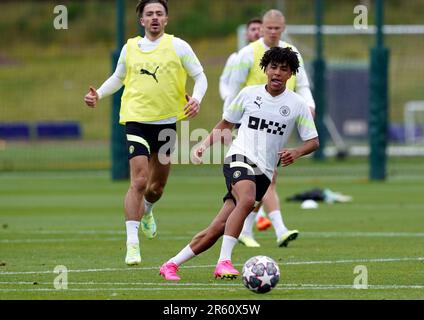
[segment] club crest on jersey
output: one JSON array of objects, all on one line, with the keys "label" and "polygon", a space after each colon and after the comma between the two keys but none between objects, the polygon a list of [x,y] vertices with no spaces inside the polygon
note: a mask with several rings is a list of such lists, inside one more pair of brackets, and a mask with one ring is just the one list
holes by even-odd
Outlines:
[{"label": "club crest on jersey", "polygon": [[241,176],[241,172],[238,170],[233,173],[233,178],[236,179],[240,177]]},{"label": "club crest on jersey", "polygon": [[133,153],[135,149],[133,145],[132,144],[129,148],[129,153],[132,154]]},{"label": "club crest on jersey", "polygon": [[282,116],[286,117],[290,115],[290,108],[287,106],[282,106],[279,111]]},{"label": "club crest on jersey", "polygon": [[281,124],[277,122],[273,121],[268,121],[264,119],[262,119],[255,117],[251,116],[250,115],[248,124],[248,128],[260,131],[265,131],[265,129],[267,133],[282,135],[284,134],[284,130],[287,126],[285,124]]}]

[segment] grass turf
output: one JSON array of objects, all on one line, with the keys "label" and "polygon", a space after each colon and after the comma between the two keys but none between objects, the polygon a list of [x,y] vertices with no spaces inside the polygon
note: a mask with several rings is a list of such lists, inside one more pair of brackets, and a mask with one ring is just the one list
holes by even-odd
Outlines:
[{"label": "grass turf", "polygon": [[[124,264],[125,248],[125,232],[122,209],[128,182],[111,182],[107,171],[98,171],[2,173],[0,188],[0,300],[11,299],[252,299],[424,299],[424,282],[422,275],[424,256],[421,249],[424,245],[423,221],[424,202],[421,185],[424,178],[419,159],[404,160],[397,158],[389,161],[389,180],[384,183],[367,181],[367,163],[360,159],[343,162],[312,163],[307,159],[281,171],[278,186],[285,222],[288,227],[300,229],[300,237],[286,248],[277,248],[273,231],[255,232],[262,248],[247,248],[238,244],[233,254],[233,261],[239,270],[249,257],[256,255],[267,255],[278,261],[281,271],[281,279],[276,289],[265,295],[257,295],[244,288],[240,279],[233,281],[214,280],[212,274],[219,252],[220,240],[213,248],[185,264],[180,270],[182,281],[178,283],[167,283],[158,274],[158,267],[187,244],[196,232],[207,226],[221,206],[221,198],[224,193],[224,182],[220,166],[174,166],[164,196],[154,209],[160,233],[156,239],[148,240],[140,233],[143,263],[137,267],[128,267]],[[298,203],[284,202],[285,197],[312,187],[326,187],[353,196],[354,202],[345,204],[321,204],[317,210],[301,210]],[[366,266],[368,273],[368,290],[353,289],[354,269],[358,264]],[[68,270],[68,290],[56,290],[53,283],[57,275],[53,271],[57,265],[65,265]]]}]

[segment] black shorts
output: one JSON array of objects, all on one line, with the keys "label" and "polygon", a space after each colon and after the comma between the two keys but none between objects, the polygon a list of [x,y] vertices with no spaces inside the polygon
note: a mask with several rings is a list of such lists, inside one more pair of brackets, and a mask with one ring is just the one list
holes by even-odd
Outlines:
[{"label": "black shorts", "polygon": [[257,202],[261,201],[267,190],[271,182],[269,178],[264,174],[260,170],[255,164],[246,157],[241,155],[232,155],[224,160],[223,172],[225,177],[228,192],[223,199],[224,203],[228,199],[232,199],[236,204],[236,200],[232,194],[232,186],[239,181],[245,180],[249,180],[254,182],[256,186],[256,200]]},{"label": "black shorts", "polygon": [[144,155],[148,157],[153,153],[165,154],[169,156],[175,149],[176,135],[176,123],[159,125],[155,124],[149,124],[134,122],[127,122],[125,126],[126,136],[127,141],[128,159],[141,155]]}]

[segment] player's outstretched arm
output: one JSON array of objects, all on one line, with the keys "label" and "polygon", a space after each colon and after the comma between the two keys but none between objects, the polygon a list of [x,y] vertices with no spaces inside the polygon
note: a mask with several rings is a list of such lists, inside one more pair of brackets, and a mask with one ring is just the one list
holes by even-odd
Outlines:
[{"label": "player's outstretched arm", "polygon": [[318,137],[305,141],[302,145],[297,148],[291,149],[283,149],[283,150],[279,152],[279,154],[281,161],[281,165],[284,167],[289,165],[295,162],[295,160],[316,150],[319,146],[319,142]]},{"label": "player's outstretched arm", "polygon": [[90,86],[89,91],[86,95],[85,94],[84,100],[87,106],[94,108],[96,106],[98,99],[99,101],[99,96],[95,88],[94,88]]},{"label": "player's outstretched arm", "polygon": [[229,122],[223,118],[212,130],[206,138],[193,150],[192,156],[193,163],[198,164],[202,163],[202,157],[205,151],[212,145],[217,141],[221,141],[225,143],[228,139],[232,139],[232,130],[234,126],[234,123]]}]

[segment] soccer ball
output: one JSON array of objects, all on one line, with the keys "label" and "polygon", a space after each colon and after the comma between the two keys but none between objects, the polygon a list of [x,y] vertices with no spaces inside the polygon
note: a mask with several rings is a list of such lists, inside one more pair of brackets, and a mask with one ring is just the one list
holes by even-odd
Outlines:
[{"label": "soccer ball", "polygon": [[242,280],[245,287],[252,291],[256,293],[265,293],[271,291],[277,284],[279,282],[280,274],[279,268],[276,262],[272,259],[266,256],[255,256],[246,261],[243,267],[242,272]]}]

